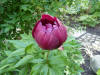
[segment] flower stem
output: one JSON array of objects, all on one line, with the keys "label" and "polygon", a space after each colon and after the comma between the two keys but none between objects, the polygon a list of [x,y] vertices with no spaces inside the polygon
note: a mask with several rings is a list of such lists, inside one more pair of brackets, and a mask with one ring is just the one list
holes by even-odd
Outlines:
[{"label": "flower stem", "polygon": [[47,65],[48,63],[48,58],[50,51],[48,51],[47,55],[46,59],[47,57],[46,61],[47,59]]}]

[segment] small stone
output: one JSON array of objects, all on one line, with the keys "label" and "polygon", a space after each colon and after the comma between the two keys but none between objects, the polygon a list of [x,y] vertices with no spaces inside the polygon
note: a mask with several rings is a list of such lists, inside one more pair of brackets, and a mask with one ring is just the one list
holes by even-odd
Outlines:
[{"label": "small stone", "polygon": [[99,68],[100,70],[100,55],[96,55],[90,58],[90,65],[93,71],[96,73]]}]

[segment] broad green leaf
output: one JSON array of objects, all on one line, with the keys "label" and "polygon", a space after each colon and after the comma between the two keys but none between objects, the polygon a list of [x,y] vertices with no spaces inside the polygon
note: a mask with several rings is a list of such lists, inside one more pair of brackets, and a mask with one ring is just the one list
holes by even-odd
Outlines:
[{"label": "broad green leaf", "polygon": [[42,64],[38,63],[40,64],[35,64],[32,68],[33,71],[38,70],[44,65]]},{"label": "broad green leaf", "polygon": [[40,75],[48,75],[48,64],[45,64],[42,68],[40,72]]},{"label": "broad green leaf", "polygon": [[82,15],[84,16],[80,16],[80,21],[86,20],[89,16],[87,15]]},{"label": "broad green leaf", "polygon": [[6,0],[0,0],[0,3],[4,3],[8,1]]},{"label": "broad green leaf", "polygon": [[7,64],[2,67],[0,67],[0,71],[5,68],[9,66],[9,64]]},{"label": "broad green leaf", "polygon": [[17,49],[20,48],[25,48],[26,46],[27,45],[23,42],[19,40],[8,40],[8,42],[12,43]]},{"label": "broad green leaf", "polygon": [[41,68],[43,65],[44,64],[39,64],[41,63],[33,65],[31,72],[31,75],[39,75],[40,73]]},{"label": "broad green leaf", "polygon": [[8,64],[14,64],[20,59],[17,55],[17,57],[13,56],[14,57],[8,57],[1,61],[0,63],[0,67],[1,67]]},{"label": "broad green leaf", "polygon": [[34,63],[43,63],[44,59],[38,58],[40,59],[33,59],[29,62]]},{"label": "broad green leaf", "polygon": [[100,10],[99,12],[95,12],[93,15],[93,17],[100,17]]},{"label": "broad green leaf", "polygon": [[24,48],[19,48],[21,49],[16,50],[13,52],[8,56],[9,58],[15,56],[21,56],[25,54],[25,52]]},{"label": "broad green leaf", "polygon": [[49,75],[56,75],[56,74],[52,68],[49,68]]},{"label": "broad green leaf", "polygon": [[8,57],[12,52],[12,51],[7,50],[9,51],[5,51],[5,53]]},{"label": "broad green leaf", "polygon": [[19,71],[19,75],[27,75],[28,73],[29,68],[27,66],[27,65]]},{"label": "broad green leaf", "polygon": [[34,51],[33,44],[28,45],[25,49],[25,52],[28,54],[32,54]]},{"label": "broad green leaf", "polygon": [[11,67],[9,63],[8,65],[6,65],[0,68],[0,74],[10,71],[16,70],[15,69],[12,65]]},{"label": "broad green leaf", "polygon": [[[51,63],[53,65],[54,64],[56,65],[61,64],[58,66],[62,65],[64,65],[64,63],[61,57],[62,56],[53,56],[49,58],[50,65]],[[63,67],[64,66],[62,66],[62,67]]]},{"label": "broad green leaf", "polygon": [[29,63],[32,58],[35,58],[31,55],[27,55],[23,57],[20,61],[16,63],[15,67],[18,67],[26,64]]}]

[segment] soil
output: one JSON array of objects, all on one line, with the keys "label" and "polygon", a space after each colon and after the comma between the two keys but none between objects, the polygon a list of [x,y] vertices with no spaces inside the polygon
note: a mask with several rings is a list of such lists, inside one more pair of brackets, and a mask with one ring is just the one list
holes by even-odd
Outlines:
[{"label": "soil", "polygon": [[86,31],[92,34],[94,34],[100,36],[100,25],[97,25],[97,26],[93,28],[94,27],[87,27]]}]

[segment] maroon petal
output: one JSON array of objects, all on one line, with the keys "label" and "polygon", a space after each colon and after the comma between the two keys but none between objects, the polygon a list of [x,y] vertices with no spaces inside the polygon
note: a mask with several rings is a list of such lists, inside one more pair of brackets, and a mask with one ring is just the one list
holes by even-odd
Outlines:
[{"label": "maroon petal", "polygon": [[62,26],[60,26],[59,29],[60,33],[61,31],[61,35],[63,38],[63,42],[66,40],[68,35],[67,36],[67,31],[66,27]]},{"label": "maroon petal", "polygon": [[63,25],[59,19],[55,17],[54,18],[55,20],[59,26]]},{"label": "maroon petal", "polygon": [[53,35],[54,33],[55,37],[57,37],[59,40],[60,45],[66,40],[67,36],[66,29],[64,27],[60,26],[60,27],[53,30]]},{"label": "maroon petal", "polygon": [[59,41],[57,37],[56,37],[52,34],[51,33],[50,38],[48,42],[48,49],[50,50],[55,49],[59,47]]},{"label": "maroon petal", "polygon": [[40,46],[44,49],[48,49],[48,42],[50,38],[51,32],[46,32],[44,36],[42,38],[44,39],[41,40],[42,44]]},{"label": "maroon petal", "polygon": [[44,48],[42,49],[51,50],[59,47],[59,41],[52,33],[51,31],[50,33],[46,33],[43,40],[42,39],[42,43],[40,47]]},{"label": "maroon petal", "polygon": [[35,25],[32,31],[32,35],[34,38],[34,33],[36,29],[40,22],[39,20]]},{"label": "maroon petal", "polygon": [[42,19],[46,19],[49,20],[54,21],[54,17],[51,16],[47,14],[43,14],[42,17]]},{"label": "maroon petal", "polygon": [[43,31],[39,31],[37,34],[36,32],[35,39],[39,45],[40,46],[43,44],[43,42],[42,44],[43,38],[41,38],[45,36],[45,32]]},{"label": "maroon petal", "polygon": [[43,24],[41,23],[40,21],[35,29],[35,32],[33,29],[33,32],[32,32],[35,37],[35,34],[38,34],[38,32],[42,31],[46,32],[46,27],[41,25]]},{"label": "maroon petal", "polygon": [[51,16],[47,14],[43,14],[41,20],[41,21],[44,26],[49,23],[52,24],[54,24],[54,17]]}]

